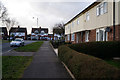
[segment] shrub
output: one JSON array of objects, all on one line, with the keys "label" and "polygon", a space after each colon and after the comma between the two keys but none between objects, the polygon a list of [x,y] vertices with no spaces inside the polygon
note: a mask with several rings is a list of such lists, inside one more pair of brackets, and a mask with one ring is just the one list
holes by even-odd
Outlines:
[{"label": "shrub", "polygon": [[113,80],[120,79],[120,70],[113,66],[106,63],[105,61],[95,57],[88,55],[77,52],[64,45],[62,46],[60,46],[58,50],[59,53],[58,56],[60,59],[60,60],[64,62],[73,74],[77,80],[86,80],[84,79],[95,80],[93,79],[98,80]]},{"label": "shrub", "polygon": [[97,57],[104,59],[110,59],[114,57],[120,57],[120,53],[119,55],[120,49],[120,42],[90,42],[86,43],[82,43],[69,45],[69,47],[79,52],[80,52],[91,55]]},{"label": "shrub", "polygon": [[57,48],[62,45],[67,44],[71,44],[71,42],[65,42],[61,41],[57,40],[59,41],[50,41],[50,43],[54,46],[52,47]]}]

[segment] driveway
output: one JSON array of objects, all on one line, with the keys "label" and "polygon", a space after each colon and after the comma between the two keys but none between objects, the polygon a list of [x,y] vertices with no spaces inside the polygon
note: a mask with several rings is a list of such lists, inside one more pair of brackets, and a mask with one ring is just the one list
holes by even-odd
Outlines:
[{"label": "driveway", "polygon": [[[10,43],[3,43],[1,44],[0,45],[1,47],[2,45],[2,54],[6,54],[4,53],[8,52],[13,49],[18,48],[16,47],[10,47]],[[35,42],[37,41],[25,40],[25,45]]]}]

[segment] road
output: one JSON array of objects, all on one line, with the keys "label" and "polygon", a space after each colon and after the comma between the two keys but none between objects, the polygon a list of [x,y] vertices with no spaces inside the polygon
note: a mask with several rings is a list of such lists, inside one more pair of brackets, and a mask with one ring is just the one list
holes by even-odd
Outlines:
[{"label": "road", "polygon": [[[2,45],[2,54],[6,54],[4,53],[8,52],[13,49],[18,48],[16,47],[10,47],[10,43],[3,43],[1,44],[0,45],[1,47]],[[25,45],[35,42],[37,41],[35,41],[25,40]]]}]

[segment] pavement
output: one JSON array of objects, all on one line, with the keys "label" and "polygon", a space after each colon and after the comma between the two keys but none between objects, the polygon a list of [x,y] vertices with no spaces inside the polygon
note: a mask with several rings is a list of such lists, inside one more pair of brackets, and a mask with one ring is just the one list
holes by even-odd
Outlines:
[{"label": "pavement", "polygon": [[37,53],[34,54],[32,63],[28,66],[28,68],[24,71],[23,78],[21,79],[25,79],[29,78],[31,80],[31,79],[33,80],[38,79],[36,80],[47,79],[50,80],[48,79],[56,80],[60,79],[61,80],[72,80],[71,76],[69,74],[59,59],[54,51],[50,45],[51,44],[47,41],[44,41],[44,42]]}]

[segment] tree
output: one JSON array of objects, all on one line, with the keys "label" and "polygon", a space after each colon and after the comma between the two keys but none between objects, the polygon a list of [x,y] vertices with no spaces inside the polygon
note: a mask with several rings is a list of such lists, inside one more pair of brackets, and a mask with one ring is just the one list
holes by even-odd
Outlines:
[{"label": "tree", "polygon": [[12,18],[8,17],[8,13],[6,8],[0,1],[0,22],[1,20],[3,24],[4,23],[6,25],[8,32],[9,36],[9,40],[10,40],[10,36],[9,32],[10,28],[14,26],[14,25],[18,25],[18,22],[14,19],[10,19]]},{"label": "tree", "polygon": [[53,34],[59,34],[62,38],[63,40],[65,36],[65,29],[63,21],[62,23],[58,23],[54,25],[53,30]]},{"label": "tree", "polygon": [[0,2],[0,20],[4,23],[8,17],[8,15],[6,7]]}]

